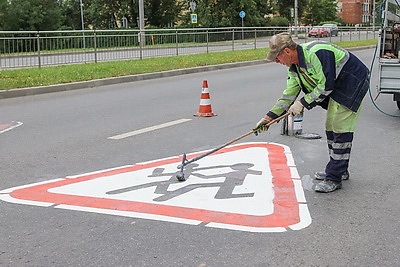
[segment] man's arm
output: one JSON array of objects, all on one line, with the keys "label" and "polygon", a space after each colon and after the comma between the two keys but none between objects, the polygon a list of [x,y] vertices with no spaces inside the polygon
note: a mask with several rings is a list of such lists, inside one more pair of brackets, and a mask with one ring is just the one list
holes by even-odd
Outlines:
[{"label": "man's arm", "polygon": [[288,74],[289,76],[287,82],[287,86],[285,90],[283,91],[283,95],[282,97],[278,99],[276,103],[266,115],[271,118],[274,119],[280,116],[285,113],[296,99],[301,89],[298,81],[288,70]]}]

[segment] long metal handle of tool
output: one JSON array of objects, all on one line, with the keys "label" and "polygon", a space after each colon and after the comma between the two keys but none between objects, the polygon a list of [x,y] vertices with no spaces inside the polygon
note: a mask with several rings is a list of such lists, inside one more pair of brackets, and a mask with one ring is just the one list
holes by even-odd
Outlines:
[{"label": "long metal handle of tool", "polygon": [[[228,142],[210,151],[192,159],[184,162],[182,162],[182,164],[177,167],[180,168],[181,168],[202,158],[214,153],[219,150],[229,145],[238,141],[243,138],[248,136],[256,132],[254,130],[247,133]],[[279,117],[275,119],[274,119],[267,124],[265,125],[268,127],[273,124],[281,120],[289,115],[291,113],[287,113],[283,115],[282,115]]]}]

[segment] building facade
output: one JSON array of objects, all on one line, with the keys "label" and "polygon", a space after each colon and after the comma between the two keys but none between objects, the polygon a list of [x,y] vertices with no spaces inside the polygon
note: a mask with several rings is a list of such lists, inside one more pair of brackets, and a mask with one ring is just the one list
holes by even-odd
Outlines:
[{"label": "building facade", "polygon": [[345,22],[349,24],[372,24],[372,0],[338,0],[338,16]]}]

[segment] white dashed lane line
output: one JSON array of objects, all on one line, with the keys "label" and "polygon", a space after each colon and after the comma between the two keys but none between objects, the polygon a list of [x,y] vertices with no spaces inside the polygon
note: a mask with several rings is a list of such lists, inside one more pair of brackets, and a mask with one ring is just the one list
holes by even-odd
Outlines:
[{"label": "white dashed lane line", "polygon": [[161,124],[133,131],[117,135],[109,137],[106,139],[117,140],[123,139],[129,137],[130,137],[144,133],[160,129],[168,127],[182,123],[187,122],[192,120],[190,119],[181,119],[177,120]]}]

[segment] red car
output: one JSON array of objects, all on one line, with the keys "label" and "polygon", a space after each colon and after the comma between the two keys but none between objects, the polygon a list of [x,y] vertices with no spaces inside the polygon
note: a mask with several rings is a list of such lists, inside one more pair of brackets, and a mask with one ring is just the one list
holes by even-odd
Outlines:
[{"label": "red car", "polygon": [[309,31],[308,36],[309,37],[327,37],[329,34],[329,30],[321,26],[315,26]]}]

